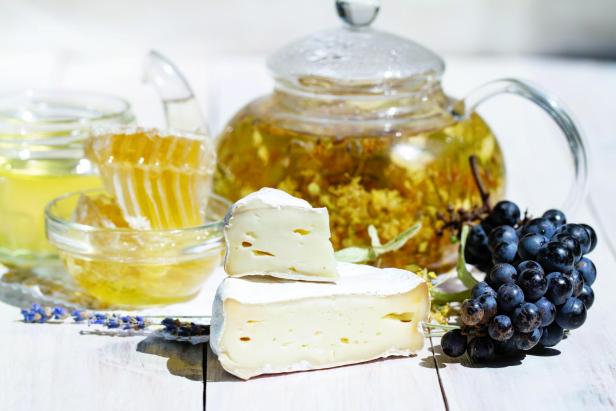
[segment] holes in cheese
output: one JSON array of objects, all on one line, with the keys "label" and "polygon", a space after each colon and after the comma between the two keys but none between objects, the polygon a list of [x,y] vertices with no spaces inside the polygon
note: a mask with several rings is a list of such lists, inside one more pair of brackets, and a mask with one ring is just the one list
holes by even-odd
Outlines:
[{"label": "holes in cheese", "polygon": [[314,208],[306,201],[292,196],[280,190],[264,188],[241,199],[234,204],[225,219],[224,234],[227,247],[224,266],[228,276],[268,276],[294,280],[326,282],[334,282],[338,277],[334,252],[330,239],[329,215],[326,208]]},{"label": "holes in cheese", "polygon": [[253,254],[257,256],[269,256],[274,257],[274,254],[265,251],[259,250],[252,250]]},{"label": "holes in cheese", "polygon": [[[409,356],[421,348],[425,342],[421,322],[427,319],[429,311],[428,285],[419,277],[407,271],[392,268],[384,269],[354,264],[338,263],[337,270],[340,275],[336,283],[285,281],[247,276],[243,278],[226,278],[220,286],[214,303],[210,343],[224,369],[243,379],[266,373],[276,373],[333,367],[362,362],[389,356]],[[250,344],[239,339],[247,335],[250,330]],[[246,321],[258,319],[260,323],[247,325]]]},{"label": "holes in cheese", "polygon": [[413,319],[413,314],[409,312],[404,312],[402,313],[390,313],[384,316],[383,318],[395,320],[397,320],[401,322],[411,322]]}]

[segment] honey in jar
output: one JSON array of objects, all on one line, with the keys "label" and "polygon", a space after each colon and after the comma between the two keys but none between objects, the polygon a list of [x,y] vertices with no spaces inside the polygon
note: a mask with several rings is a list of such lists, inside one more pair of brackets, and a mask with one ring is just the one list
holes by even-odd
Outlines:
[{"label": "honey in jar", "polygon": [[90,162],[84,158],[82,142],[89,134],[90,127],[100,125],[129,124],[133,119],[127,103],[115,97],[82,93],[29,91],[0,97],[0,217],[0,263],[20,267],[33,267],[57,256],[45,237],[44,208],[51,200],[65,192],[100,187],[101,182]]}]

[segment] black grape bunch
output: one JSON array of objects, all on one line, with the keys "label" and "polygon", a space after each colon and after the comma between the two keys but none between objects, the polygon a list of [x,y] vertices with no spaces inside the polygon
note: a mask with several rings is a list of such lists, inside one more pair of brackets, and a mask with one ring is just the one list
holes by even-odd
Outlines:
[{"label": "black grape bunch", "polygon": [[596,269],[593,261],[586,257],[597,245],[597,237],[593,228],[588,225],[567,223],[565,214],[559,210],[553,209],[547,211],[539,218],[520,220],[520,210],[514,202],[500,201],[481,222],[470,229],[465,246],[464,255],[467,262],[486,272],[486,278],[472,289],[471,298],[464,301],[461,308],[461,327],[446,333],[441,340],[442,352],[451,357],[458,357],[467,352],[474,362],[482,363],[538,347],[553,347],[563,339],[566,330],[573,330],[582,326],[594,301],[593,284],[596,278]]}]

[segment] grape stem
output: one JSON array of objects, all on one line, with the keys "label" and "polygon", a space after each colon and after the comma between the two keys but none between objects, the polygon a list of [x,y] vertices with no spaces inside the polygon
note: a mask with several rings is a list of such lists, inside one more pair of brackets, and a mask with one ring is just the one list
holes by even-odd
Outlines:
[{"label": "grape stem", "polygon": [[456,209],[452,204],[448,205],[445,212],[439,210],[436,215],[438,221],[443,223],[436,231],[436,235],[442,236],[446,230],[452,231],[452,242],[460,238],[463,224],[470,223],[480,220],[486,215],[490,213],[491,209],[490,193],[486,189],[481,177],[479,162],[477,155],[472,155],[468,158],[473,180],[481,198],[481,205],[473,205],[468,209],[461,207]]},{"label": "grape stem", "polygon": [[485,209],[489,210],[491,209],[490,200],[490,193],[486,190],[480,175],[477,155],[472,155],[468,157],[472,175],[480,195],[483,205]]},{"label": "grape stem", "polygon": [[434,323],[424,323],[423,326],[426,329],[437,328],[447,330],[451,330],[457,329],[461,328],[457,325],[446,324]]}]

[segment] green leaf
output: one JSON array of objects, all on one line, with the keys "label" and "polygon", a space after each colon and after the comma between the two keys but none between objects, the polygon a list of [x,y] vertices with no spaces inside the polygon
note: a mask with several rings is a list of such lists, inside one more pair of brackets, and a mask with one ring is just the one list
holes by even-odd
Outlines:
[{"label": "green leaf", "polygon": [[445,292],[434,287],[430,288],[430,292],[432,299],[432,303],[445,303],[457,301],[462,301],[468,298],[470,298],[471,294],[471,290],[467,289],[459,292],[449,293],[451,292]]},{"label": "green leaf", "polygon": [[369,225],[368,228],[368,234],[371,240],[371,246],[375,247],[376,246],[382,246],[376,227],[373,225]]},{"label": "green leaf", "polygon": [[372,261],[377,258],[372,247],[363,248],[359,247],[348,247],[335,252],[335,259],[342,262],[357,263]]},{"label": "green leaf", "polygon": [[475,286],[479,281],[468,271],[466,267],[466,263],[464,255],[465,246],[467,238],[470,228],[468,225],[464,225],[462,229],[461,237],[460,246],[457,263],[457,275],[460,280],[466,287],[471,288]]},{"label": "green leaf", "polygon": [[[350,247],[340,250],[335,253],[335,257],[338,261],[354,263],[362,263],[374,261],[381,255],[398,250],[405,245],[408,240],[416,234],[421,227],[421,223],[417,223],[401,233],[389,242],[383,245],[374,245],[367,247]],[[369,228],[368,229],[373,244],[380,242],[376,228]]]}]

